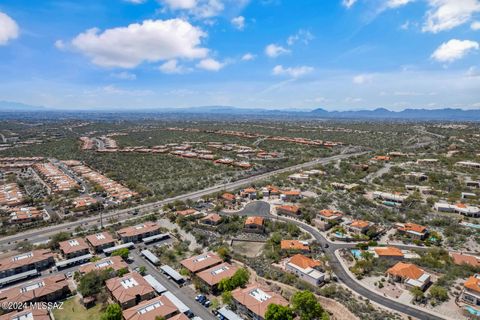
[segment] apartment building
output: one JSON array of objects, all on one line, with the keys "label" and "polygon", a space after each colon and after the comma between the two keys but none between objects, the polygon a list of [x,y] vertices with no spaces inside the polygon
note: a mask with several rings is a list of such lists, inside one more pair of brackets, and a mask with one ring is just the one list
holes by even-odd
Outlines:
[{"label": "apartment building", "polygon": [[189,318],[182,314],[175,305],[167,296],[163,295],[146,301],[144,301],[137,305],[123,311],[123,319],[128,320],[154,320],[158,319],[173,320],[185,320]]},{"label": "apartment building", "polygon": [[156,235],[160,233],[160,227],[157,223],[151,222],[147,222],[140,224],[123,228],[117,231],[117,234],[121,241],[125,243],[132,242],[139,242],[144,238]]},{"label": "apartment building", "polygon": [[71,190],[79,187],[78,183],[72,178],[66,174],[60,169],[51,163],[39,163],[33,165],[33,168],[44,182],[47,184],[51,191],[56,193],[67,192]]},{"label": "apartment building", "polygon": [[24,195],[19,186],[15,183],[8,183],[6,184],[0,185],[0,206],[17,206],[23,203],[24,199]]},{"label": "apartment building", "polygon": [[40,250],[35,250],[10,257],[0,260],[0,278],[3,278],[18,274],[29,271],[35,269],[39,271],[47,269],[55,263],[53,254],[50,250],[46,249],[42,249]]},{"label": "apartment building", "polygon": [[238,312],[244,315],[249,319],[258,320],[264,320],[268,305],[273,304],[288,306],[289,302],[277,293],[257,283],[253,283],[245,288],[239,288],[233,291],[232,292],[233,301],[236,307]]},{"label": "apartment building", "polygon": [[221,264],[223,261],[217,254],[212,252],[207,252],[209,253],[202,254],[185,259],[180,262],[182,266],[189,270],[193,274],[206,270],[217,265]]},{"label": "apartment building", "polygon": [[200,272],[196,273],[196,276],[200,279],[202,283],[208,287],[211,292],[215,293],[217,290],[217,286],[221,280],[231,278],[239,268],[229,263],[222,263],[212,267]]},{"label": "apartment building", "polygon": [[89,245],[93,248],[95,252],[102,252],[106,248],[113,247],[115,244],[115,240],[110,233],[106,232],[102,232],[94,234],[85,237],[86,240]]},{"label": "apartment building", "polygon": [[[0,292],[0,306],[4,307],[14,303],[18,304],[34,302],[52,302],[64,299],[70,291],[66,277],[62,274],[58,274],[26,282],[14,287],[10,287]],[[7,312],[13,311],[12,309],[2,309]]]},{"label": "apartment building", "polygon": [[120,277],[113,278],[106,281],[106,286],[111,295],[113,300],[119,304],[124,309],[130,308],[139,304],[140,302],[149,300],[155,298],[155,290],[139,273],[133,272]]},{"label": "apartment building", "polygon": [[83,238],[74,238],[76,239],[72,239],[60,242],[59,245],[60,250],[65,258],[67,259],[71,259],[77,257],[89,254],[89,247]]},{"label": "apartment building", "polygon": [[90,262],[80,266],[78,271],[82,274],[88,273],[92,271],[99,271],[108,269],[112,269],[115,274],[120,270],[124,269],[128,269],[127,263],[119,256],[110,256],[112,257],[107,257],[100,260],[94,262]]}]

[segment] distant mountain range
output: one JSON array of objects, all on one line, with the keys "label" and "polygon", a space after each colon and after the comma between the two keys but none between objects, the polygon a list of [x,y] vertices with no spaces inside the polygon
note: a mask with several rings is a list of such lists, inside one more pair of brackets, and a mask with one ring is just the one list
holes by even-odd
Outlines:
[{"label": "distant mountain range", "polygon": [[107,114],[115,118],[115,114],[122,115],[133,113],[138,115],[153,114],[196,114],[224,116],[233,116],[237,115],[246,116],[273,117],[278,119],[283,117],[309,119],[346,119],[377,120],[419,120],[464,121],[480,121],[480,109],[474,110],[468,110],[448,108],[438,109],[407,109],[400,111],[392,111],[385,108],[379,108],[372,110],[340,111],[330,111],[320,108],[312,110],[297,110],[250,108],[242,108],[227,106],[208,106],[184,108],[122,108],[117,110],[104,108],[90,109],[77,109],[73,110],[30,105],[16,102],[0,101],[0,112],[13,113],[29,113],[30,118],[35,116],[31,113],[42,113],[43,118],[49,115],[47,113],[64,114],[70,115],[78,113],[84,119],[86,114]]}]

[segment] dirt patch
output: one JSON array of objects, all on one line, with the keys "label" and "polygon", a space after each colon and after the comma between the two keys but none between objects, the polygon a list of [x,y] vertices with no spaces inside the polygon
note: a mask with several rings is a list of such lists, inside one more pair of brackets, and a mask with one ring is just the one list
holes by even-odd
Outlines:
[{"label": "dirt patch", "polygon": [[250,258],[258,257],[258,256],[262,253],[264,245],[266,244],[262,242],[244,241],[233,240],[231,245],[234,251],[239,254],[244,255]]}]

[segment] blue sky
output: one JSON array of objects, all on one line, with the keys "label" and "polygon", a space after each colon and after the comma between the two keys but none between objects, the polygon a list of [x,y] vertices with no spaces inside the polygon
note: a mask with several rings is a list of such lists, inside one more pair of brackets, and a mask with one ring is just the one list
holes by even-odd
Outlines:
[{"label": "blue sky", "polygon": [[196,0],[1,0],[0,8],[0,99],[59,108],[136,108],[226,105],[250,108],[309,109],[320,107],[332,110],[370,109],[383,106],[390,109],[459,107],[467,109],[480,109],[480,0]]}]

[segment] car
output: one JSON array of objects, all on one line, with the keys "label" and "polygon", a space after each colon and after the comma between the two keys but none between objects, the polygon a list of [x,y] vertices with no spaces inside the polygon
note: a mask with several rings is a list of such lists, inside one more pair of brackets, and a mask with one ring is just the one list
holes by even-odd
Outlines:
[{"label": "car", "polygon": [[207,309],[211,304],[210,300],[206,300],[203,304]]},{"label": "car", "polygon": [[185,315],[189,318],[193,318],[195,316],[193,312],[189,310],[188,309],[185,313]]},{"label": "car", "polygon": [[72,272],[68,272],[65,274],[67,278],[71,278],[73,276]]},{"label": "car", "polygon": [[199,301],[201,297],[202,297],[204,296],[200,294],[196,296],[195,299],[197,301]]},{"label": "car", "polygon": [[325,248],[329,248],[329,244],[327,242],[324,246]]},{"label": "car", "polygon": [[202,304],[208,299],[204,296],[203,296],[199,298],[198,302]]}]

